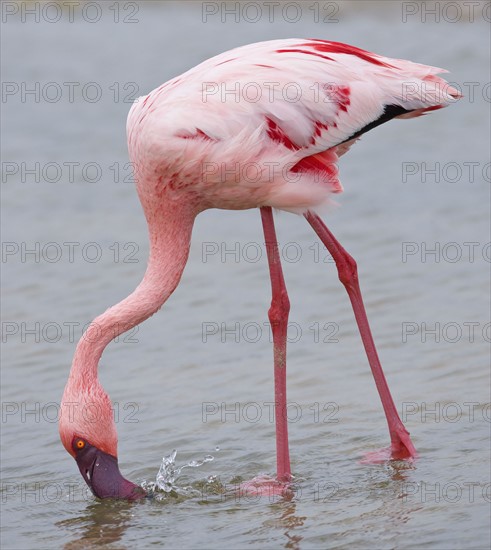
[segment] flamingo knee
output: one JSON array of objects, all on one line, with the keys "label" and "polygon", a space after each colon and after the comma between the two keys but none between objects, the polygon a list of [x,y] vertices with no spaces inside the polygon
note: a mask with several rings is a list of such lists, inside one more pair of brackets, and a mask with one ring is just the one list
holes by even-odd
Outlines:
[{"label": "flamingo knee", "polygon": [[280,333],[281,335],[282,329],[286,329],[290,308],[290,302],[286,288],[274,294],[272,298],[271,305],[268,311],[268,317],[272,328],[273,334]]},{"label": "flamingo knee", "polygon": [[335,257],[335,261],[338,272],[338,277],[342,284],[346,287],[353,288],[358,282],[358,273],[357,264],[354,258],[348,253],[343,249],[339,252],[338,250],[339,256]]}]

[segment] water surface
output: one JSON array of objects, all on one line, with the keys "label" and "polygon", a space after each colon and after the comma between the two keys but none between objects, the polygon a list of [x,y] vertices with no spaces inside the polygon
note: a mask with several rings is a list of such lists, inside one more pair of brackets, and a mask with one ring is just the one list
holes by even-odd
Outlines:
[{"label": "water surface", "polygon": [[[490,543],[489,404],[489,166],[489,98],[484,98],[489,77],[489,28],[480,17],[453,22],[415,16],[403,19],[399,3],[343,3],[333,22],[315,22],[315,3],[306,3],[297,23],[277,15],[272,23],[263,15],[255,24],[240,16],[238,22],[210,15],[204,23],[201,4],[138,4],[137,22],[114,23],[114,12],[101,2],[102,18],[93,24],[83,20],[38,23],[13,17],[2,28],[3,80],[33,89],[39,81],[41,97],[13,94],[2,104],[3,353],[2,360],[2,548],[83,548],[105,544],[110,548],[364,548],[488,548]],[[260,473],[274,474],[272,353],[266,317],[271,295],[259,212],[208,211],[197,218],[189,261],[179,287],[161,312],[105,350],[99,374],[115,405],[121,469],[126,476],[138,482],[154,481],[162,458],[176,448],[178,465],[212,455],[215,460],[184,470],[175,483],[201,490],[201,494],[135,503],[98,501],[88,494],[73,460],[65,453],[57,434],[56,413],[81,327],[132,291],[144,273],[148,250],[145,222],[127,168],[125,123],[132,96],[145,93],[211,55],[253,41],[292,36],[317,37],[352,43],[373,51],[449,68],[454,81],[468,84],[460,104],[413,121],[396,121],[368,133],[341,161],[341,179],[346,190],[327,217],[330,227],[357,260],[369,317],[394,397],[421,456],[413,463],[360,464],[363,454],[389,444],[384,418],[347,298],[333,268],[304,219],[281,212],[275,217],[291,304],[288,375],[291,452],[296,494],[290,499],[238,498],[208,489],[205,481],[212,475],[226,488]],[[103,91],[99,101],[89,100],[79,92],[92,81]],[[60,101],[52,102],[43,95],[51,81],[65,90]],[[71,102],[66,82],[80,83]],[[57,165],[64,168],[58,182],[54,171]],[[27,171],[39,164],[39,178]],[[79,163],[70,174],[65,163]]]}]

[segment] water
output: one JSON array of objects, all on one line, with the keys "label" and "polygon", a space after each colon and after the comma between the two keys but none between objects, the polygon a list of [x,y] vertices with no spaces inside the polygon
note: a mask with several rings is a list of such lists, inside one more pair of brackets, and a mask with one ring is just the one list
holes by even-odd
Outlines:
[{"label": "water", "polygon": [[[223,23],[212,15],[203,24],[201,4],[138,4],[138,23],[114,23],[106,3],[99,22],[22,22],[13,16],[2,29],[3,81],[33,86],[55,82],[98,83],[102,98],[91,103],[78,92],[71,103],[66,91],[59,102],[12,94],[2,106],[2,155],[4,166],[2,221],[4,247],[2,302],[2,548],[82,548],[105,545],[111,548],[361,548],[489,548],[489,332],[489,173],[482,172],[489,159],[489,102],[483,98],[489,78],[489,28],[480,18],[448,22],[412,16],[404,24],[399,3],[341,3],[336,23],[315,23],[315,6],[294,23],[281,18]],[[211,454],[215,460],[181,470],[166,495],[136,503],[98,501],[90,495],[74,463],[58,441],[56,415],[74,349],[85,323],[132,291],[144,272],[148,250],[146,226],[126,165],[125,120],[130,104],[122,100],[137,87],[141,95],[214,53],[252,41],[292,36],[312,36],[348,42],[389,55],[448,67],[455,82],[469,83],[459,104],[414,121],[396,121],[370,132],[341,161],[341,179],[346,190],[328,216],[329,226],[358,261],[368,313],[393,395],[420,455],[414,463],[361,464],[363,454],[388,445],[385,422],[348,302],[332,265],[303,219],[283,212],[275,217],[291,304],[288,358],[289,422],[294,491],[287,499],[233,493],[233,487],[258,475],[275,474],[271,343],[267,323],[270,289],[259,212],[208,211],[196,221],[190,258],[179,287],[161,312],[105,350],[100,371],[101,380],[113,400],[119,436],[119,457],[122,474],[138,483],[154,483],[162,458],[177,449],[175,469]],[[55,173],[21,174],[36,164],[79,162],[72,175],[65,167],[58,182]],[[19,165],[19,173],[6,177],[7,168]],[[474,175],[465,170],[474,162]]]}]

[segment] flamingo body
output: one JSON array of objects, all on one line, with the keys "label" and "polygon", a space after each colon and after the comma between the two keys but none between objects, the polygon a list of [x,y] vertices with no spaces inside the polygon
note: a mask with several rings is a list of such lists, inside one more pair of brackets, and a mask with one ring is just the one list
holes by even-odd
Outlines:
[{"label": "flamingo body", "polygon": [[140,98],[131,108],[127,124],[129,154],[134,167],[137,189],[149,227],[150,255],[144,278],[131,295],[97,317],[77,346],[62,402],[59,430],[64,447],[75,458],[82,475],[96,496],[135,499],[144,496],[144,490],[121,477],[117,463],[117,436],[110,399],[98,381],[98,363],[105,347],[113,338],[139,324],[158,310],[177,286],[188,257],[192,228],[196,215],[209,208],[236,209],[260,208],[268,253],[273,297],[269,317],[273,328],[277,433],[277,482],[286,483],[291,479],[286,420],[286,336],[289,302],[280,265],[271,208],[275,208],[303,214],[335,259],[339,277],[348,292],[388,423],[391,440],[391,457],[415,457],[415,449],[398,415],[382,371],[364,309],[355,263],[315,213],[329,201],[331,195],[342,191],[336,162],[364,132],[394,117],[410,118],[448,105],[461,95],[437,75],[444,70],[403,60],[391,59],[340,43],[320,40],[293,39],[264,42],[237,48],[210,59]]},{"label": "flamingo body", "polygon": [[[330,194],[342,191],[336,162],[359,133],[384,116],[384,112],[389,106],[397,117],[409,111],[413,115],[453,102],[458,92],[435,75],[444,70],[401,60],[391,59],[333,42],[291,39],[264,42],[241,47],[212,58],[164,84],[136,102],[129,113],[127,127],[130,156],[136,167],[139,181],[156,185],[156,193],[167,191],[177,197],[192,190],[203,208],[245,209],[266,206],[302,213],[328,201]],[[153,177],[154,172],[162,175],[162,181]]]}]

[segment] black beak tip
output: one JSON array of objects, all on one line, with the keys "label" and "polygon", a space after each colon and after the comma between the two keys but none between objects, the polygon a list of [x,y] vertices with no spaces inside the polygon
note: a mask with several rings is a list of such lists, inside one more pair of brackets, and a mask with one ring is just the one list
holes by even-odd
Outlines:
[{"label": "black beak tip", "polygon": [[127,483],[131,485],[130,489],[126,492],[126,496],[122,498],[125,498],[129,500],[139,500],[143,498],[147,498],[148,496],[147,492],[140,486],[133,483],[125,479],[126,483]]}]

